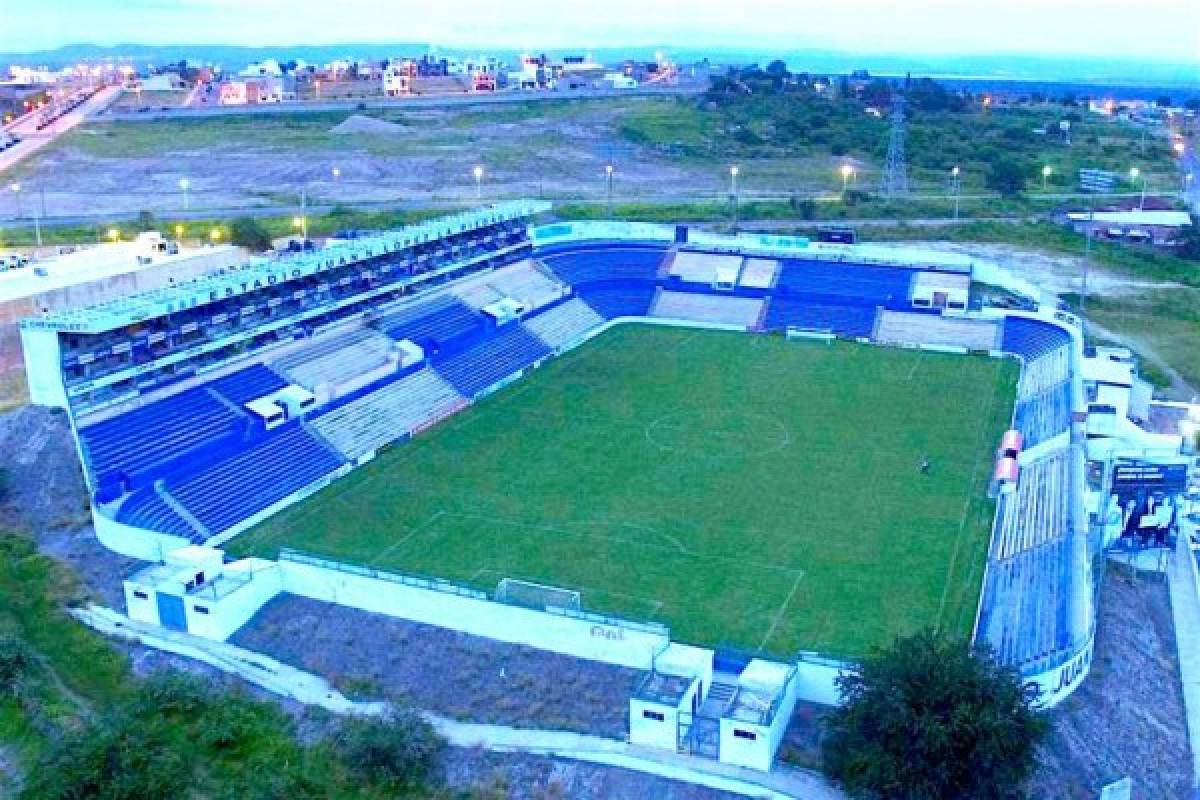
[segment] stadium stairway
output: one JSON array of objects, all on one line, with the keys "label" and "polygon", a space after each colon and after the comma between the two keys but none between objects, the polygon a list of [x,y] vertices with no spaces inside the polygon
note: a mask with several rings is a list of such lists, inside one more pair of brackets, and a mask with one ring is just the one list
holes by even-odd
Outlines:
[{"label": "stadium stairway", "polygon": [[486,319],[453,297],[443,296],[434,299],[387,310],[373,322],[373,326],[395,340],[411,340],[430,351],[446,353],[467,347],[487,330]]}]

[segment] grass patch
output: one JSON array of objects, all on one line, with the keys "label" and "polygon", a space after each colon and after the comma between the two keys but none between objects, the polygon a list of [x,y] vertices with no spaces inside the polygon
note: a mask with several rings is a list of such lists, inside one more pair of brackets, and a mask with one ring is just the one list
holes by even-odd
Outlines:
[{"label": "grass patch", "polygon": [[[934,624],[956,635],[969,634],[978,598],[993,508],[985,493],[994,444],[1009,419],[1017,371],[1012,362],[842,344],[797,344],[775,337],[630,326],[615,329],[408,444],[389,450],[372,463],[230,544],[235,552],[272,555],[283,545],[389,569],[440,576],[490,591],[505,576],[580,589],[587,609],[668,622],[676,639],[710,645],[726,644],[786,657],[801,648],[854,657],[901,634]],[[936,466],[930,475],[920,475],[916,465],[927,454]]]}]

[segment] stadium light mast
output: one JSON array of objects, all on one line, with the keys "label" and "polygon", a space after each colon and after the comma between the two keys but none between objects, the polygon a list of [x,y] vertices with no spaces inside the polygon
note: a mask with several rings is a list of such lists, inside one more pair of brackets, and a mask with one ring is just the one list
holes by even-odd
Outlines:
[{"label": "stadium light mast", "polygon": [[1139,206],[1139,210],[1144,210],[1146,191],[1146,178],[1141,172],[1139,168],[1135,166],[1129,170],[1129,174],[1131,181],[1136,183],[1140,176],[1141,180],[1141,188]]},{"label": "stadium light mast", "polygon": [[738,226],[738,215],[739,211],[738,206],[738,178],[740,171],[738,165],[733,165],[729,168],[730,182],[730,198],[732,214],[732,227],[735,234]]},{"label": "stadium light mast", "polygon": [[961,187],[961,170],[960,166],[956,165],[951,170],[952,183],[951,181],[951,187],[954,200],[954,213],[953,217],[956,222],[959,218]]},{"label": "stadium light mast", "polygon": [[609,163],[605,167],[607,201],[606,212],[607,216],[611,218],[613,211],[613,184],[615,168],[613,164]]}]

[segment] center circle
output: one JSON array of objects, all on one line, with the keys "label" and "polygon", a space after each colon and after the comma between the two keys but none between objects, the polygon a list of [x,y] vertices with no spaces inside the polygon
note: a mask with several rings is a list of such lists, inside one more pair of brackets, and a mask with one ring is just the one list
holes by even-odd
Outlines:
[{"label": "center circle", "polygon": [[735,410],[689,410],[670,413],[651,422],[645,429],[646,440],[660,449],[670,453],[716,459],[745,458],[770,454],[787,447],[791,440],[789,430],[780,420],[765,414]]}]

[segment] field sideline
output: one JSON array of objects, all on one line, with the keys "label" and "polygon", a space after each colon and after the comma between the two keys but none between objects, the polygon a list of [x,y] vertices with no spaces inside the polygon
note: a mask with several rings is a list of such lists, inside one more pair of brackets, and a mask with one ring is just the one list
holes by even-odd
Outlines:
[{"label": "field sideline", "polygon": [[[851,658],[899,633],[934,624],[959,635],[969,635],[978,602],[994,506],[985,496],[993,449],[1010,418],[1018,369],[1012,361],[847,344],[794,343],[775,337],[625,325],[550,363],[534,374],[400,447],[229,544],[233,553],[274,556],[281,545],[387,569],[444,577],[491,591],[505,575],[582,590],[586,609],[668,623],[676,640],[790,655],[800,648]],[[924,455],[934,464],[927,476],[917,470]]]}]

